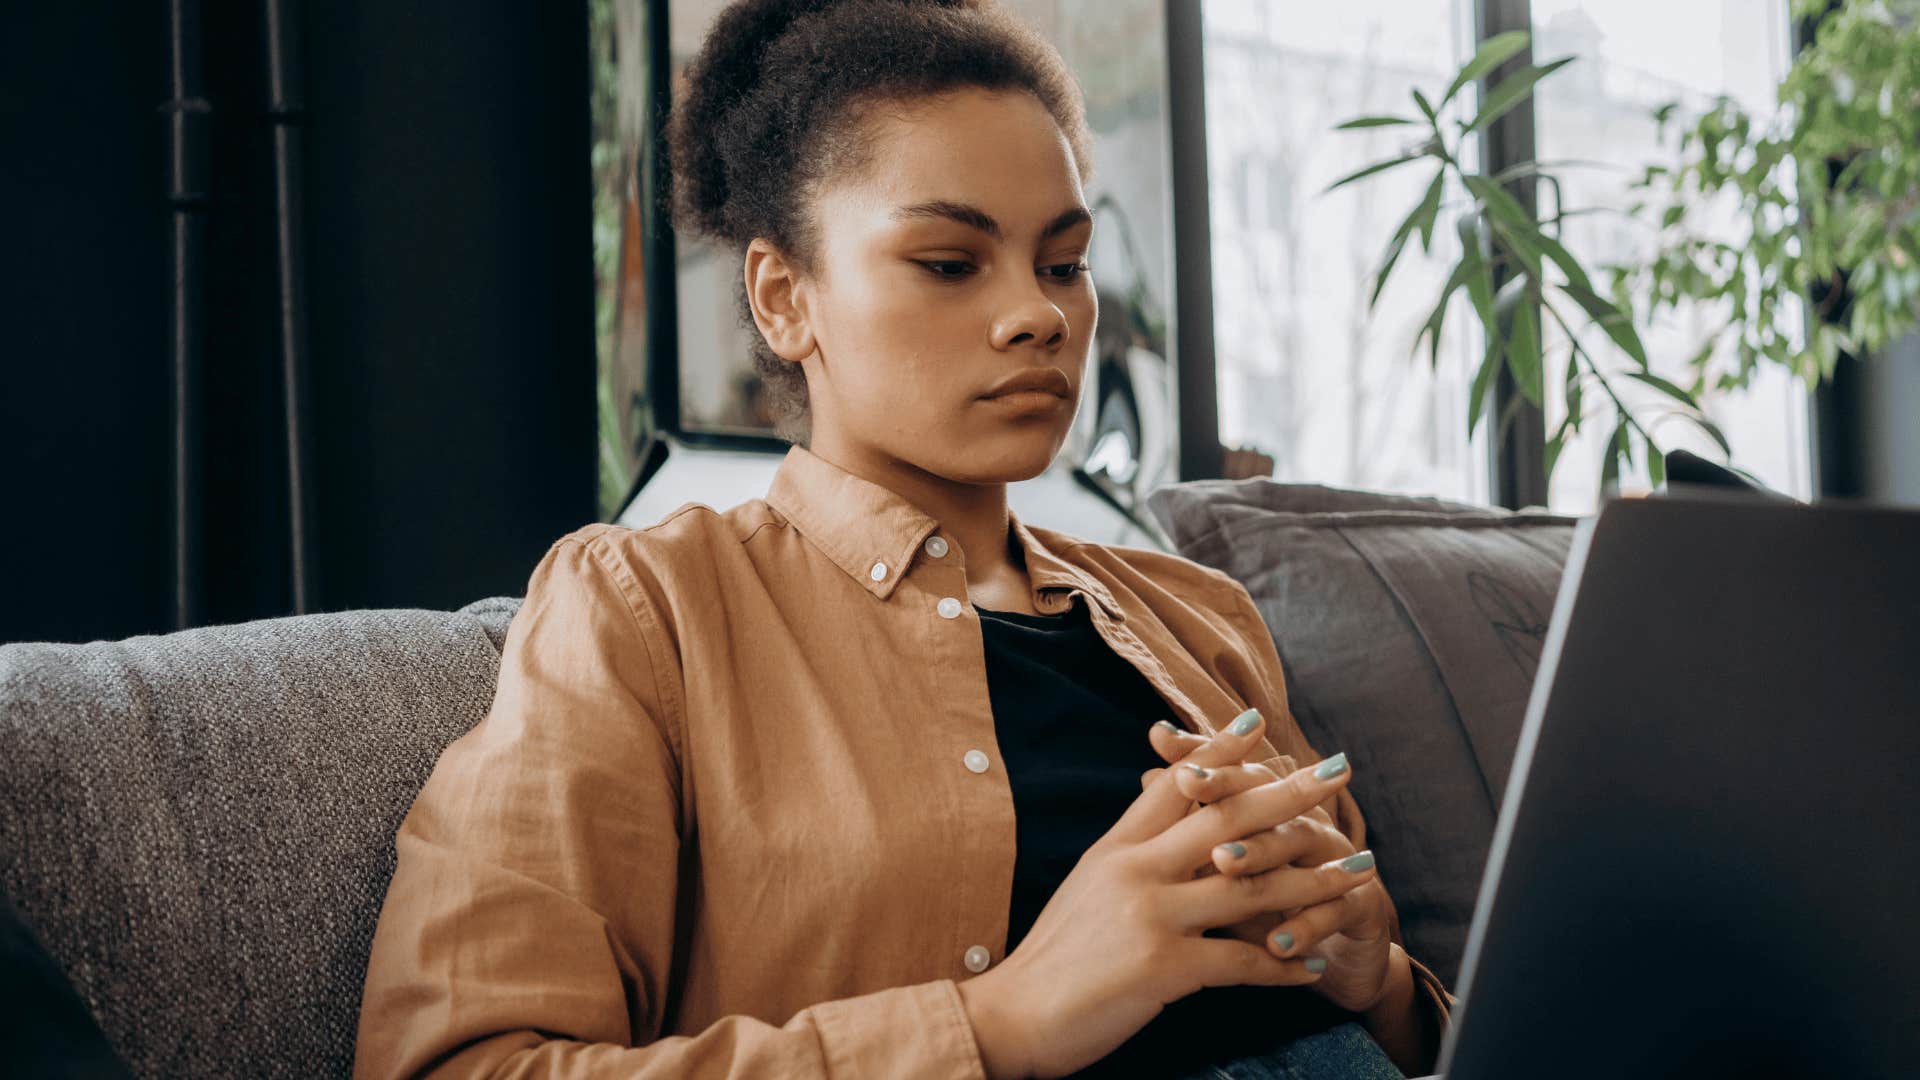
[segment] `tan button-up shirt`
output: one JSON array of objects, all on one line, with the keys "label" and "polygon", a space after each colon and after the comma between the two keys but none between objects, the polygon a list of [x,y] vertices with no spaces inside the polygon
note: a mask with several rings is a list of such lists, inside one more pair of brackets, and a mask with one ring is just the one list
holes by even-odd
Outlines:
[{"label": "tan button-up shirt", "polygon": [[[983,1067],[956,985],[1003,959],[1015,860],[1014,804],[996,740],[978,618],[969,603],[963,553],[930,517],[896,494],[794,446],[764,497],[721,512],[691,503],[644,530],[593,523],[557,540],[535,568],[505,642],[495,697],[486,718],[445,750],[397,833],[397,864],[372,944],[356,1054],[355,1076],[888,1077],[983,1078]],[[1262,758],[1280,774],[1320,759],[1288,712],[1280,659],[1248,592],[1229,576],[1167,553],[1081,541],[1013,518],[1037,611],[1059,612],[1080,596],[1101,636],[1160,692],[1176,724],[1205,734],[1251,705],[1269,719]],[[1323,806],[1357,847],[1365,847],[1362,813],[1344,787]],[[1437,977],[1415,960],[1419,994],[1442,1026],[1453,1003]]]}]

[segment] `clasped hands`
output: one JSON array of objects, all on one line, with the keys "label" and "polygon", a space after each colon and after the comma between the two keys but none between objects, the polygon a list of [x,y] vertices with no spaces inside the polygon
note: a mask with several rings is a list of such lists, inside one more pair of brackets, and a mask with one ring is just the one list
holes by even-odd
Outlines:
[{"label": "clasped hands", "polygon": [[[1282,907],[1219,930],[1250,943],[1263,944],[1274,956],[1322,958],[1326,965],[1322,977],[1306,985],[1340,1008],[1362,1014],[1377,1005],[1391,987],[1390,901],[1375,872],[1372,852],[1358,852],[1320,805],[1287,820],[1278,820],[1261,788],[1282,779],[1269,766],[1244,760],[1261,745],[1264,721],[1257,709],[1248,709],[1210,738],[1187,732],[1165,720],[1153,725],[1149,739],[1156,752],[1175,769],[1179,790],[1200,805],[1189,812],[1217,817],[1220,842],[1212,848],[1210,863],[1195,869],[1195,878],[1217,873],[1242,880],[1247,887],[1281,897],[1302,895],[1332,867],[1351,874],[1354,885],[1333,898],[1296,908]],[[1314,767],[1321,781],[1350,775],[1344,754],[1336,754]],[[1142,774],[1143,789],[1165,770],[1157,767]]]}]

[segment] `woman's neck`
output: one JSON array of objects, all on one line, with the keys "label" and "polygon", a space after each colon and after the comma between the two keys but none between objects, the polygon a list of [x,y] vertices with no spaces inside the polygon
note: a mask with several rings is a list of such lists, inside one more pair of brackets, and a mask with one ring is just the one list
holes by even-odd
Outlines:
[{"label": "woman's neck", "polygon": [[816,442],[808,447],[810,452],[844,470],[893,491],[940,523],[940,532],[964,554],[968,585],[972,601],[988,608],[1033,612],[1025,567],[1010,533],[1005,483],[969,483],[950,480],[898,459],[875,453],[861,453],[839,445],[821,445]]}]

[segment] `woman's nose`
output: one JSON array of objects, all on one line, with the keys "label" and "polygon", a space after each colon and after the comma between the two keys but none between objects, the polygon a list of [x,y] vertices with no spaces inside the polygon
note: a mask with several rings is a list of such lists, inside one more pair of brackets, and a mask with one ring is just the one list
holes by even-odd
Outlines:
[{"label": "woman's nose", "polygon": [[1049,349],[1056,349],[1070,338],[1070,327],[1064,312],[1033,284],[1008,299],[1007,306],[996,320],[993,330],[993,345],[1002,349],[1029,343],[1038,343]]}]

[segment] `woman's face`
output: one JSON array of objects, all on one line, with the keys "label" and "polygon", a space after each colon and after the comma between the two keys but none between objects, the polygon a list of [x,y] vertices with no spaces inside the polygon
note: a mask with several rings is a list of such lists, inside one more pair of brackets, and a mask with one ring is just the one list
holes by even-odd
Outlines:
[{"label": "woman's face", "polygon": [[[950,480],[977,483],[1008,482],[1037,476],[1058,454],[1073,420],[1092,341],[1098,305],[1085,264],[1093,225],[1068,142],[1044,105],[1027,93],[968,90],[869,111],[866,162],[828,182],[814,201],[818,236],[813,273],[796,279],[792,304],[807,333],[797,348],[808,380],[813,450],[896,467],[904,463]],[[1023,373],[1053,381],[1052,390],[988,397],[1004,379]]]}]

